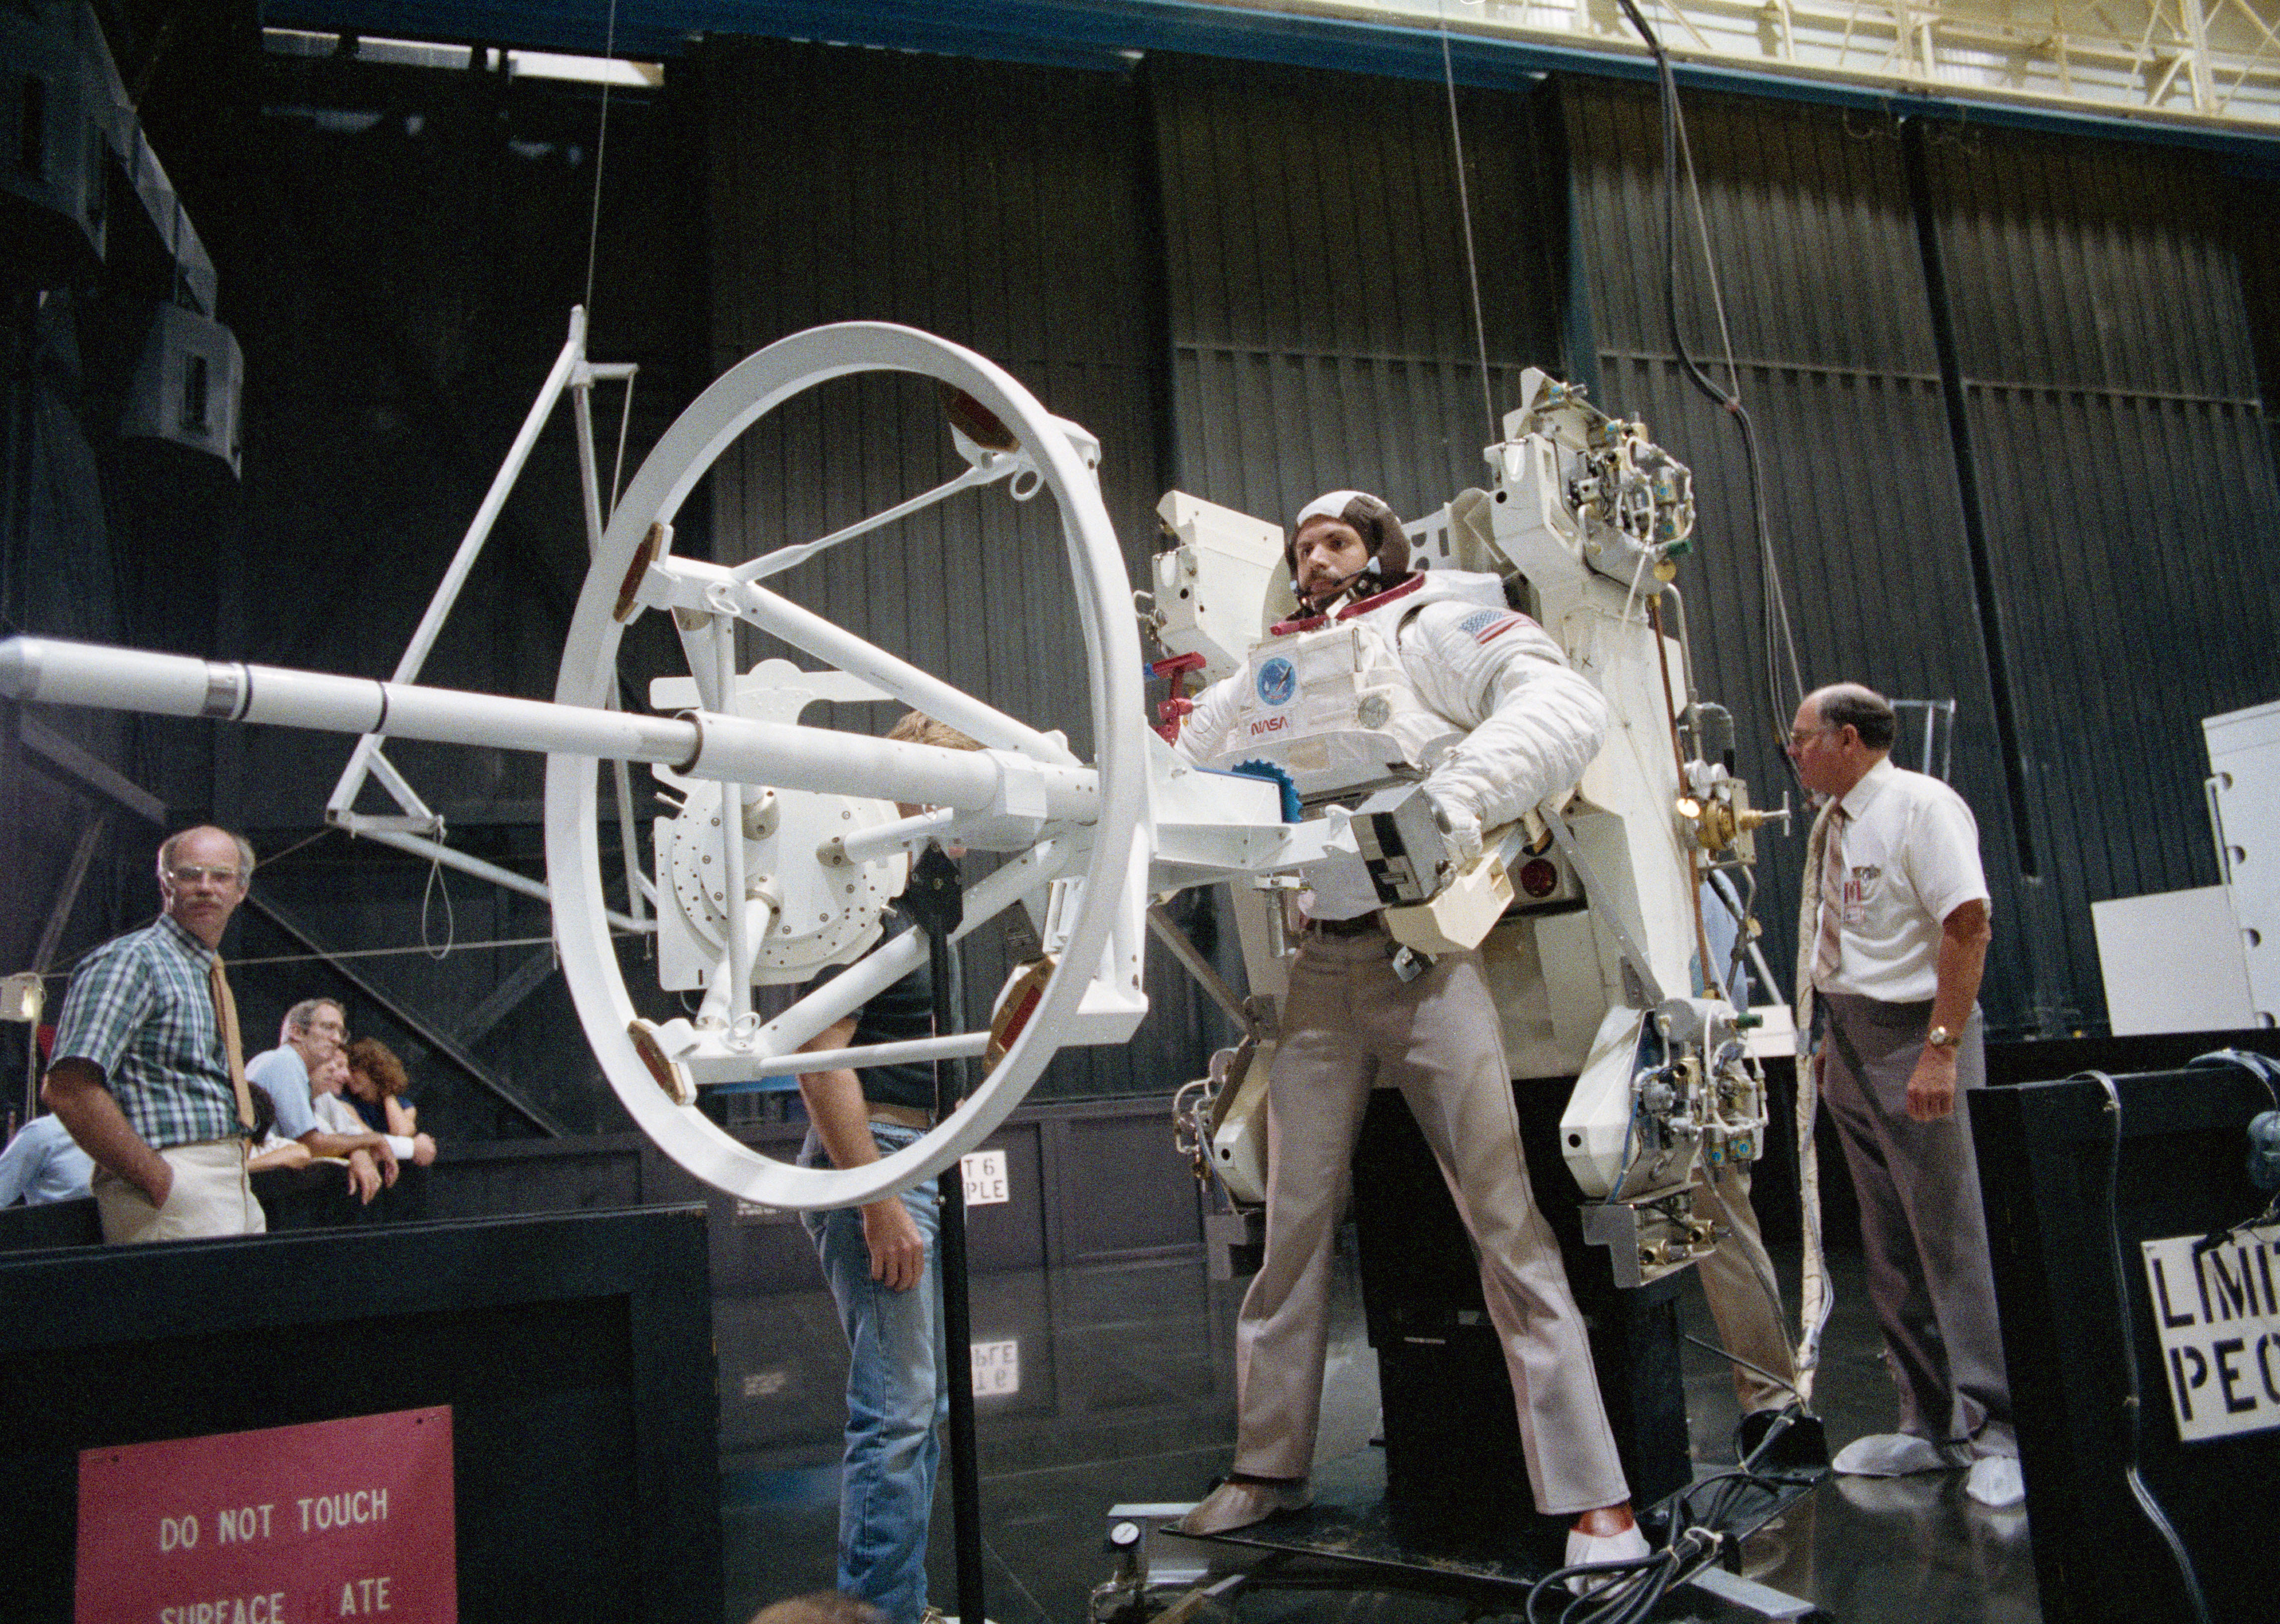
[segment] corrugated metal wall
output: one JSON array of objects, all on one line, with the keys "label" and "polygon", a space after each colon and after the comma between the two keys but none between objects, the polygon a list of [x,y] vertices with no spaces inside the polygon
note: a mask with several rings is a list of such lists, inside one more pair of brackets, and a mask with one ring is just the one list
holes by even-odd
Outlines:
[{"label": "corrugated metal wall", "polygon": [[[2257,373],[2280,378],[2268,178],[2229,176],[2191,152],[1978,131],[1947,140],[1828,110],[1690,94],[1693,143],[1809,681],[1851,675],[1961,704],[1954,777],[1979,811],[2002,935],[1987,994],[1999,1025],[2101,1009],[2089,902],[2211,880],[2196,719],[2280,690],[2272,626],[2280,510]],[[1413,515],[1478,480],[1487,437],[1445,94],[1438,85],[1154,56],[1127,76],[814,46],[710,44],[690,55],[663,99],[612,115],[593,354],[644,361],[635,455],[709,370],[797,327],[851,318],[906,320],[974,346],[1104,441],[1104,487],[1136,583],[1167,485],[1272,518],[1334,485],[1375,488]],[[101,631],[115,610],[135,642],[369,673],[389,666],[551,358],[583,281],[594,109],[566,93],[428,81],[405,91],[333,65],[262,71],[233,102],[144,107],[216,255],[248,361],[247,475],[225,515],[190,515],[162,479],[109,490],[121,581],[40,596],[84,566],[62,497],[9,532],[7,612],[40,633]],[[1787,719],[1760,673],[1760,596],[1732,433],[1678,378],[1663,330],[1652,99],[1637,87],[1568,80],[1544,93],[1467,90],[1459,98],[1496,410],[1529,363],[1591,379],[1608,408],[1641,416],[1698,473],[1704,545],[1685,569],[1704,688],[1744,720],[1745,771],[1775,799],[1785,774],[1766,743]],[[1044,514],[983,526],[976,496],[787,581],[867,635],[1089,745],[1066,564]],[[943,473],[948,445],[924,392],[846,384],[754,435],[685,520],[682,544],[737,559]],[[551,688],[560,613],[583,567],[558,426],[431,669],[441,681],[538,694]],[[280,733],[104,724],[85,735],[189,815],[244,822],[273,853],[309,835],[344,746]],[[269,883],[339,946],[416,944],[424,874],[333,842],[295,856]],[[1067,1056],[1046,1086],[1065,1096],[1162,1088],[1195,1072],[1202,1017],[1185,978],[1159,953],[1151,974],[1159,1012],[1129,1052]],[[534,766],[456,752],[420,774],[485,853],[518,866],[536,854]],[[591,1066],[552,992],[482,1036],[485,1060],[568,1115],[593,1112]],[[510,988],[520,953],[371,969],[410,1002],[454,1016]],[[0,774],[23,866],[52,875],[74,832],[35,767]],[[114,842],[133,895],[99,875],[66,955],[148,908],[148,843],[139,828]],[[1771,953],[1785,958],[1800,833],[1766,843]],[[317,973],[286,965],[249,972],[250,1023],[273,1017]],[[461,907],[459,936],[535,934],[526,909]],[[1696,350],[1716,355],[1715,320],[1691,268],[1681,300]],[[37,403],[21,382],[9,406],[18,482]],[[28,945],[45,900],[27,891],[5,922]],[[390,108],[327,121],[302,107]],[[217,121],[216,104],[274,111]]]},{"label": "corrugated metal wall", "polygon": [[[2010,833],[1987,676],[1970,590],[1972,574],[1906,173],[1894,131],[1823,108],[1691,95],[1684,104],[1708,237],[1717,259],[1741,398],[1757,427],[1771,537],[1788,595],[1805,681],[1864,681],[1895,697],[1960,700],[1953,781],[1977,811],[1999,919],[2017,918],[2016,878],[1999,859]],[[1763,803],[1800,799],[1774,741],[1789,728],[1797,694],[1768,686],[1763,647],[1766,606],[1740,438],[1730,422],[1681,375],[1666,321],[1660,118],[1651,89],[1570,80],[1560,87],[1570,147],[1578,281],[1606,410],[1645,417],[1659,440],[1696,471],[1699,548],[1678,578],[1690,600],[1699,688],[1737,716],[1742,769]],[[1723,386],[1732,387],[1694,222],[1682,212],[1679,309],[1688,350]],[[1784,837],[1760,840],[1760,875],[1774,968],[1787,984],[1805,819]],[[2015,955],[1999,953],[1990,966],[1988,1004],[2007,1010],[2020,1002]]]},{"label": "corrugated metal wall", "polygon": [[[1136,581],[1153,542],[1160,373],[1152,340],[1153,227],[1148,218],[1138,92],[1130,77],[815,46],[737,44],[700,52],[712,167],[712,328],[719,369],[783,335],[828,321],[858,319],[907,323],[971,347],[1013,373],[1055,413],[1083,424],[1103,442],[1102,486]],[[1037,727],[1063,728],[1082,753],[1092,747],[1082,643],[1065,547],[1048,498],[1019,507],[996,489],[965,496],[774,580],[788,596]],[[810,539],[944,480],[961,469],[930,385],[879,377],[833,383],[763,419],[722,463],[713,480],[713,556],[736,563],[787,541]],[[1064,1051],[1038,1087],[1041,1097],[1163,1090],[1201,1072],[1193,983],[1165,954],[1150,958],[1151,1017],[1126,1049]],[[978,939],[967,951],[969,1010],[984,1014],[1005,968],[995,942]],[[883,729],[893,710],[855,724]]]},{"label": "corrugated metal wall", "polygon": [[[140,100],[139,113],[220,271],[219,312],[244,347],[243,480],[200,453],[115,435],[118,404],[163,283],[143,289],[132,262],[113,259],[101,296],[46,301],[38,391],[7,408],[41,450],[24,486],[34,522],[5,530],[9,630],[116,639],[143,647],[374,676],[393,668],[561,344],[573,304],[592,308],[594,358],[643,365],[628,450],[638,458],[695,373],[690,135],[659,97],[620,98],[612,114],[601,216],[612,234],[588,281],[597,110],[588,89],[489,74],[424,74],[343,60],[266,58],[253,33],[186,30]],[[281,905],[389,1000],[471,1051],[487,1070],[574,1130],[623,1120],[597,1073],[559,981],[522,1003],[506,998],[548,931],[543,907],[373,845],[321,833],[321,808],[353,742],[340,735],[51,710],[45,717],[164,801],[174,827],[213,818],[247,833],[264,860],[255,895]],[[570,604],[587,566],[568,412],[557,411],[426,669],[442,685],[549,695]],[[422,1124],[451,1141],[522,1131],[520,1123],[366,995],[246,908],[230,937],[234,983],[249,1041],[266,1048],[285,1007],[318,992],[346,997],[353,1027],[397,1048],[423,1093]],[[538,876],[540,759],[529,754],[394,745],[390,754],[474,853]],[[13,854],[0,842],[0,935],[17,944],[2,969],[23,969],[91,804],[33,765],[17,774],[25,828]],[[63,963],[153,913],[155,827],[119,814],[61,945]],[[604,447],[615,443],[617,391],[595,391]],[[18,817],[0,771],[0,820]],[[421,949],[458,943],[440,963]]]},{"label": "corrugated metal wall", "polygon": [[1927,192],[1953,321],[1958,375],[1982,505],[1995,615],[2017,728],[2027,851],[2050,888],[2054,981],[2084,1012],[2103,1013],[2091,902],[2215,882],[2219,877],[2200,786],[2208,766],[2199,720],[2280,695],[2280,516],[2227,193],[2214,161],[2191,152],[1980,132],[1925,142]]},{"label": "corrugated metal wall", "polygon": [[[1150,60],[1164,205],[1167,320],[1176,381],[1175,482],[1205,499],[1279,521],[1322,490],[1351,486],[1377,492],[1409,519],[1484,481],[1480,450],[1497,436],[1482,383],[1447,98],[1441,86],[1180,58]],[[1509,408],[1521,366],[1545,358],[1559,330],[1557,191],[1546,199],[1524,104],[1506,94],[1464,92],[1458,101],[1495,414]]]},{"label": "corrugated metal wall", "polygon": [[[2272,697],[2280,682],[2271,626],[2280,527],[2237,262],[2209,165],[2194,154],[1983,131],[1918,130],[1807,106],[1690,95],[1687,115],[1745,402],[1759,424],[1772,531],[1790,586],[1806,682],[1859,678],[1896,697],[1959,700],[1953,780],[1976,809],[1999,927],[1983,1000],[1998,1026],[2047,1030],[2104,1018],[2090,902],[2213,881],[2214,860],[2198,788],[2206,768],[2197,718]],[[1757,643],[1761,607],[1737,437],[1678,376],[1662,312],[1658,124],[1650,92],[1595,81],[1564,82],[1580,284],[1609,408],[1647,414],[1662,442],[1694,466],[1704,518],[1696,635],[1702,686],[1745,718],[1745,770],[1768,792],[1785,781],[1767,732],[1785,724],[1792,696],[1768,697]],[[1683,248],[1680,308],[1691,350],[1724,381],[1716,322],[1691,240]],[[1787,959],[1802,828],[1762,864],[1768,925]],[[1960,439],[1946,402],[1966,402]],[[1914,184],[1906,141],[1922,142]]]}]

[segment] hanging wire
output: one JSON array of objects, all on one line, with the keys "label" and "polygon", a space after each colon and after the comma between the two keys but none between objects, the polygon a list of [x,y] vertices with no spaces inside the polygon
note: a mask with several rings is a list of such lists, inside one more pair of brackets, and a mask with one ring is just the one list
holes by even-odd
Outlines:
[{"label": "hanging wire", "polygon": [[1688,132],[1683,121],[1678,126],[1678,136],[1698,243],[1727,367],[1729,392],[1737,403],[1741,397],[1737,363],[1723,302],[1722,286],[1710,242]]},{"label": "hanging wire", "polygon": [[[621,409],[620,423],[612,471],[609,502],[605,519],[613,516],[622,489],[622,474],[630,419],[633,381],[630,378],[627,381]],[[590,294],[590,270],[589,297]]]},{"label": "hanging wire", "polygon": [[[584,306],[590,320],[593,311],[593,296],[608,118],[612,87],[609,76],[604,74],[594,173],[594,185],[589,225],[589,255],[586,273]],[[614,62],[614,30],[617,0],[611,0],[606,25],[605,58]]]},{"label": "hanging wire", "polygon": [[1494,405],[1475,249],[1447,20],[1446,0],[1442,0],[1439,14],[1440,39],[1452,141],[1466,259],[1467,273],[1489,440],[1493,443],[1500,437],[1498,417]]},{"label": "hanging wire", "polygon": [[[435,962],[443,962],[452,952],[456,937],[455,912],[439,856],[432,858],[426,885],[423,891],[420,916],[421,943],[427,956]],[[429,924],[430,899],[439,888],[442,892],[446,920],[444,943],[440,950],[432,949]]]},{"label": "hanging wire", "polygon": [[[1802,700],[1805,690],[1765,502],[1761,467],[1753,424],[1736,393],[1722,389],[1700,368],[1685,345],[1677,311],[1679,251],[1677,199],[1683,124],[1674,70],[1662,42],[1633,0],[1617,2],[1646,45],[1656,65],[1662,117],[1663,219],[1665,255],[1665,312],[1673,350],[1684,374],[1695,388],[1734,419],[1744,443],[1750,507],[1758,546],[1764,599],[1762,657],[1768,725],[1777,740],[1795,704]],[[1729,374],[1737,378],[1704,225],[1704,266],[1720,314],[1721,333],[1727,343]],[[1691,150],[1683,161],[1691,185]],[[1694,196],[1698,225],[1701,220],[1698,189]]]},{"label": "hanging wire", "polygon": [[[315,963],[420,955],[432,957],[431,949],[424,944],[405,946],[304,952],[230,958],[227,961],[232,969],[247,966]],[[549,935],[489,939],[456,944],[453,951],[463,952],[550,945],[555,939]],[[67,981],[85,956],[84,952],[66,965],[40,973],[42,982]],[[615,939],[646,939],[646,934],[613,928],[609,934]]]},{"label": "hanging wire", "polygon": [[327,824],[313,834],[272,857],[259,859],[256,870],[269,868],[286,858],[321,840],[333,832],[335,826]]}]

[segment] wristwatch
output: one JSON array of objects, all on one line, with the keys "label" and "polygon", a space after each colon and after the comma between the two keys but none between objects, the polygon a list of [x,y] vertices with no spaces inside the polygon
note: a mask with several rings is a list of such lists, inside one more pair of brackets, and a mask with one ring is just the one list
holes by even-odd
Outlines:
[{"label": "wristwatch", "polygon": [[1925,1041],[1927,1046],[1935,1049],[1953,1049],[1960,1042],[1960,1034],[1953,1031],[1943,1026],[1934,1026],[1930,1029]]}]

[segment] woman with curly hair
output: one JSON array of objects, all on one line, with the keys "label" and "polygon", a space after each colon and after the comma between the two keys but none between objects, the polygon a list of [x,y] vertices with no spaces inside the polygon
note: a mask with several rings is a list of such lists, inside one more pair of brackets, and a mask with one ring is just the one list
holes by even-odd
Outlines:
[{"label": "woman with curly hair", "polygon": [[337,1100],[373,1131],[386,1135],[398,1158],[425,1166],[434,1162],[437,1148],[432,1136],[417,1131],[416,1109],[399,1098],[408,1084],[408,1076],[399,1058],[378,1040],[364,1036],[349,1044],[345,1051],[348,1076]]}]

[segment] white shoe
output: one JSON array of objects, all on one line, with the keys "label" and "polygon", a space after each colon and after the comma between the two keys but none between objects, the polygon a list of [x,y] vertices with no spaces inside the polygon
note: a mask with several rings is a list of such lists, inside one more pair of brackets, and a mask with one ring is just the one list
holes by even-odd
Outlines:
[{"label": "white shoe", "polygon": [[1954,1464],[1937,1447],[1923,1438],[1904,1434],[1879,1434],[1860,1437],[1842,1449],[1831,1463],[1832,1470],[1840,1474],[1888,1477],[1951,1469]]},{"label": "white shoe", "polygon": [[1971,1499],[1983,1505],[1999,1509],[2020,1505],[2025,1497],[2019,1460],[2010,1457],[1983,1456],[1972,1461],[1967,1482],[1967,1492]]},{"label": "white shoe", "polygon": [[[1572,1567],[1591,1565],[1637,1561],[1651,1555],[1651,1548],[1636,1523],[1618,1535],[1607,1536],[1593,1535],[1571,1528],[1568,1535],[1563,1566]],[[1581,1597],[1623,1575],[1576,1574],[1567,1578],[1566,1584],[1572,1593]]]},{"label": "white shoe", "polygon": [[1174,1533],[1200,1535],[1221,1534],[1258,1523],[1278,1512],[1302,1509],[1311,1504],[1311,1489],[1306,1479],[1264,1482],[1232,1480],[1224,1482],[1184,1518],[1171,1526]]}]

